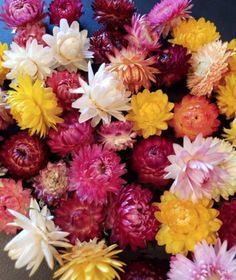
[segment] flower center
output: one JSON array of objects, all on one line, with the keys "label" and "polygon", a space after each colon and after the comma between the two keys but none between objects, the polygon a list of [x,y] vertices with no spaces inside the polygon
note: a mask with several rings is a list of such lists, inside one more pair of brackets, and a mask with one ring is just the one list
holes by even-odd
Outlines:
[{"label": "flower center", "polygon": [[22,69],[23,74],[27,74],[31,76],[32,77],[36,77],[38,71],[38,67],[37,66],[32,60],[28,59],[27,59],[23,61],[22,61],[19,66],[19,69]]},{"label": "flower center", "polygon": [[206,280],[221,280],[221,276],[217,273],[216,275],[214,272],[214,274],[206,278]]},{"label": "flower center", "polygon": [[73,60],[77,58],[79,55],[81,51],[81,48],[80,43],[78,39],[74,37],[69,37],[71,38],[68,38],[62,42],[60,49],[61,54],[67,59],[69,60]]}]

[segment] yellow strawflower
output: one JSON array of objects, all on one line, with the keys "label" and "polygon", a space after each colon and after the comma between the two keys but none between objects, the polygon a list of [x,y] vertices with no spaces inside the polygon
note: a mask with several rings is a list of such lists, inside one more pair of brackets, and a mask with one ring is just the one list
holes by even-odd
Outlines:
[{"label": "yellow strawflower", "polygon": [[219,86],[217,98],[217,104],[219,108],[220,113],[226,115],[227,119],[233,118],[236,117],[236,75],[234,74],[229,74],[225,79],[225,85],[223,85]]},{"label": "yellow strawflower", "polygon": [[126,116],[127,120],[134,122],[134,130],[141,134],[144,138],[148,138],[149,136],[156,135],[161,135],[162,130],[168,130],[168,124],[167,122],[173,118],[173,113],[169,112],[174,108],[174,103],[168,102],[168,96],[161,91],[163,90],[158,90],[155,92],[150,93],[146,88],[142,93],[138,93],[137,95],[133,95],[131,102],[132,109],[128,115]]},{"label": "yellow strawflower", "polygon": [[161,197],[161,203],[155,203],[155,206],[159,207],[159,211],[154,214],[157,219],[161,224],[161,226],[156,236],[157,243],[161,246],[165,245],[166,251],[167,253],[174,254],[180,253],[186,255],[189,251],[193,251],[196,244],[204,239],[210,244],[214,244],[217,238],[217,231],[221,228],[222,223],[217,217],[219,213],[216,209],[211,208],[214,202],[205,198],[195,203],[190,200],[181,200],[167,190]]},{"label": "yellow strawflower", "polygon": [[60,277],[59,280],[90,280],[104,280],[121,279],[117,271],[117,270],[123,272],[122,266],[126,265],[118,260],[117,256],[122,250],[114,250],[118,245],[112,245],[107,247],[104,240],[98,242],[95,238],[89,242],[84,242],[82,243],[78,240],[76,244],[71,251],[62,255],[62,259],[66,262],[54,275],[54,278]]},{"label": "yellow strawflower", "polygon": [[0,86],[4,84],[3,83],[6,78],[6,74],[8,73],[8,69],[4,68],[2,65],[3,61],[4,63],[3,57],[5,49],[6,50],[8,50],[8,46],[5,42],[3,45],[0,41]]},{"label": "yellow strawflower", "polygon": [[220,38],[220,34],[217,32],[215,24],[209,21],[206,21],[203,17],[198,20],[194,19],[195,18],[191,18],[186,21],[183,21],[173,29],[173,39],[168,40],[171,42],[171,43],[185,47],[190,51],[193,52],[198,50],[199,48],[208,43],[215,41]]},{"label": "yellow strawflower", "polygon": [[233,71],[236,75],[236,39],[234,39],[230,41],[228,45],[228,50],[229,50],[233,51],[233,55],[231,57],[229,61],[229,66],[232,73]]},{"label": "yellow strawflower", "polygon": [[231,142],[234,147],[236,147],[236,118],[231,122],[230,127],[229,129],[225,128],[224,129],[225,134],[222,135],[225,139]]},{"label": "yellow strawflower", "polygon": [[29,76],[25,76],[19,76],[18,81],[18,85],[9,85],[13,89],[8,91],[9,96],[7,102],[10,106],[10,111],[13,117],[17,122],[21,129],[29,129],[30,135],[39,134],[41,138],[45,136],[50,128],[55,128],[57,123],[62,123],[64,120],[57,116],[62,113],[62,109],[58,106],[56,97],[51,88],[45,88],[43,85],[43,81],[37,79],[34,83]]}]

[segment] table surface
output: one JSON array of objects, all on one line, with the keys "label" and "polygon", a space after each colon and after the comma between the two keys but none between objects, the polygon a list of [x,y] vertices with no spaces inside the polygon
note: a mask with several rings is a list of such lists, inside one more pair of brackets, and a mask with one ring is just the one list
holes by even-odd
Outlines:
[{"label": "table surface", "polygon": [[[236,37],[236,16],[235,18],[236,11],[235,0],[192,0],[194,5],[193,12],[193,16],[197,18],[204,17],[212,21],[217,25],[218,29],[222,36],[222,40],[229,40]],[[29,279],[28,274],[23,270],[14,270],[14,263],[8,259],[6,255],[3,251],[4,245],[12,238],[0,234],[0,280],[25,280]],[[90,34],[100,28],[92,18],[93,13],[90,7],[93,0],[83,0],[84,7],[85,13],[81,18],[81,23],[82,27],[89,30]],[[158,1],[155,0],[134,0],[139,12],[143,14],[149,11],[152,6]],[[30,279],[35,280],[48,280],[52,279],[52,274],[49,270],[44,264],[38,272]],[[6,29],[3,23],[0,23],[0,41],[10,43],[12,36],[10,30]],[[159,253],[159,249],[155,249],[150,252],[155,258]],[[0,7],[4,1],[0,0]],[[47,4],[51,1],[45,1]],[[132,258],[131,254],[128,258]]]}]

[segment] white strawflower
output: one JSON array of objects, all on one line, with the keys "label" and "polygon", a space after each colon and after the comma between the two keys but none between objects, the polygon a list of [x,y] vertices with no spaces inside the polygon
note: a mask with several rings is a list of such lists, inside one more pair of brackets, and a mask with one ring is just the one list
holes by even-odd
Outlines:
[{"label": "white strawflower", "polygon": [[11,80],[16,81],[19,74],[27,75],[31,76],[33,80],[39,79],[42,80],[51,75],[53,69],[55,65],[55,61],[51,50],[49,47],[45,47],[39,44],[35,38],[32,42],[28,41],[25,48],[21,47],[17,43],[13,42],[11,45],[11,49],[4,52],[3,60],[4,58],[3,66],[10,69],[10,71],[6,77]]},{"label": "white strawflower", "polygon": [[90,41],[88,37],[88,31],[84,30],[80,31],[80,27],[78,22],[74,21],[70,27],[66,19],[60,19],[60,26],[55,26],[53,29],[53,35],[47,34],[43,35],[43,39],[48,45],[52,50],[55,58],[58,64],[57,67],[61,67],[62,69],[66,69],[70,72],[75,72],[79,69],[87,72],[87,67],[88,59],[93,58],[93,52],[89,51],[90,45]]},{"label": "white strawflower", "polygon": [[68,248],[72,246],[66,241],[68,240],[64,238],[70,234],[60,231],[58,227],[57,228],[51,218],[53,218],[45,205],[41,210],[36,200],[32,199],[31,200],[29,215],[29,218],[13,210],[7,210],[17,219],[11,225],[19,227],[23,229],[20,233],[13,238],[5,247],[4,250],[8,252],[9,257],[13,260],[17,260],[15,264],[15,268],[21,268],[25,266],[27,270],[31,270],[30,277],[34,274],[39,267],[43,260],[45,258],[48,265],[52,270],[54,266],[54,256],[57,261],[61,262],[59,253],[54,247],[61,247]]},{"label": "white strawflower", "polygon": [[77,108],[80,112],[80,116],[79,120],[81,123],[86,121],[92,119],[91,123],[94,127],[102,120],[104,124],[109,124],[111,121],[111,116],[121,121],[125,121],[125,118],[121,111],[127,111],[131,109],[130,102],[130,92],[127,92],[125,87],[123,83],[117,76],[116,72],[109,72],[105,66],[105,64],[102,64],[94,76],[91,64],[89,61],[88,72],[88,76],[89,78],[88,83],[81,79],[80,80],[81,87],[71,91],[74,93],[79,93],[83,95],[75,101],[72,105],[73,108]]}]

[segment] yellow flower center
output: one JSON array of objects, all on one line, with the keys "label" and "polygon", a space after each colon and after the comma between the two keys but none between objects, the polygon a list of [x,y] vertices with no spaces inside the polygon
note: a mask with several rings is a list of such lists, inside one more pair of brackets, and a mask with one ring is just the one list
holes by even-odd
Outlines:
[{"label": "yellow flower center", "polygon": [[65,58],[69,60],[72,60],[76,59],[79,55],[81,51],[81,48],[79,40],[76,40],[78,39],[74,37],[70,37],[63,41],[60,47],[60,52]]}]

